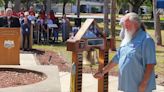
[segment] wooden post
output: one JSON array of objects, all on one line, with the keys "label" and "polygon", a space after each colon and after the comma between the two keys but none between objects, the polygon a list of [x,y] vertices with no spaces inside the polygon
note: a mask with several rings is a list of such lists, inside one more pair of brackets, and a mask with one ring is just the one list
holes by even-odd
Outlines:
[{"label": "wooden post", "polygon": [[37,24],[36,27],[37,25],[37,44],[40,44],[40,25]]},{"label": "wooden post", "polygon": [[71,85],[70,83],[71,87],[70,85],[71,91],[71,92],[75,92],[75,84],[76,80],[75,82],[76,78],[76,63],[75,65],[77,58],[77,53],[76,52],[72,52],[72,64],[71,77]]},{"label": "wooden post", "polygon": [[75,70],[76,68],[75,72],[76,70],[75,75],[72,75],[71,78],[72,83],[71,84],[71,92],[81,92],[82,90],[82,63],[83,57],[82,56],[82,52],[73,52],[72,55],[72,60],[74,61],[72,61],[75,65]]},{"label": "wooden post", "polygon": [[[108,92],[108,73],[106,73],[103,78],[99,79],[98,82],[98,92]],[[100,50],[99,53],[99,71],[103,69],[102,68],[106,65],[107,65],[108,61],[108,51]]]},{"label": "wooden post", "polygon": [[[31,28],[30,33],[30,44],[29,48],[32,49],[33,41],[33,26],[35,25],[31,24],[31,26],[30,30]],[[25,46],[27,46],[26,44]],[[27,40],[26,41],[27,43]]]},{"label": "wooden post", "polygon": [[49,44],[49,36],[50,38],[49,32],[49,28],[47,26],[47,38],[46,42],[47,40],[46,44]]}]

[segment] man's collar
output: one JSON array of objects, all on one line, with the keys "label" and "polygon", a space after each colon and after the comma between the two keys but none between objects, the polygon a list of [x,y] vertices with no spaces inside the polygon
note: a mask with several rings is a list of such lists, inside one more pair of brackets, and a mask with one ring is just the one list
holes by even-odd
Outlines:
[{"label": "man's collar", "polygon": [[134,33],[133,38],[133,39],[139,35],[142,30],[141,28],[139,29]]},{"label": "man's collar", "polygon": [[133,37],[134,38],[130,41],[133,41],[142,40],[144,36],[144,32],[142,28],[140,28],[135,34]]}]

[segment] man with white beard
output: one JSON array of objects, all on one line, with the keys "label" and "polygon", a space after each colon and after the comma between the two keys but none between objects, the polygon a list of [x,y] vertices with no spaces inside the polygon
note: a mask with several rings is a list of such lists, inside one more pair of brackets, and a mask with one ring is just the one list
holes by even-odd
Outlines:
[{"label": "man with white beard", "polygon": [[141,26],[141,22],[138,15],[135,13],[129,13],[124,16],[124,21],[123,25],[125,29],[125,36],[121,44],[119,49],[118,49],[116,54],[113,58],[102,70],[97,72],[94,76],[95,78],[99,78],[98,79],[103,77],[105,73],[109,72],[112,68],[118,64],[119,68],[119,81],[118,90],[125,92],[151,92],[156,89],[155,76],[154,69],[154,65],[156,64],[155,45],[155,44],[152,38],[145,32]]},{"label": "man with white beard", "polygon": [[121,43],[121,47],[122,46],[126,44],[131,41],[133,33],[133,31],[127,31],[127,29],[125,29],[124,32],[125,37],[123,39]]}]

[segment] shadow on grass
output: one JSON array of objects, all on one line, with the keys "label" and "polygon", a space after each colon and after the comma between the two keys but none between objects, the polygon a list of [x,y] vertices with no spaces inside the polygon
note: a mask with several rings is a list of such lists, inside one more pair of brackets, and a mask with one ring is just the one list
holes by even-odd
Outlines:
[{"label": "shadow on grass", "polygon": [[34,54],[41,54],[41,55],[45,53],[45,51],[37,49],[33,49],[30,51]]},{"label": "shadow on grass", "polygon": [[66,42],[55,42],[55,43],[43,44],[35,44],[41,46],[43,45],[46,46],[55,46],[59,47],[57,46],[64,47],[66,46]]},{"label": "shadow on grass", "polygon": [[20,53],[25,54],[35,54],[42,55],[46,52],[45,51],[38,49],[30,49],[32,50],[24,51],[21,50]]}]

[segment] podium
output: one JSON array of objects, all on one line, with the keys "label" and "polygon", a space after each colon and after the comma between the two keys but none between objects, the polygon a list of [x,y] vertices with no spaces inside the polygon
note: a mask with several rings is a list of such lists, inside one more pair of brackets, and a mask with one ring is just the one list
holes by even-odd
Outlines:
[{"label": "podium", "polygon": [[19,65],[19,58],[20,42],[20,28],[0,28],[0,65]]}]

